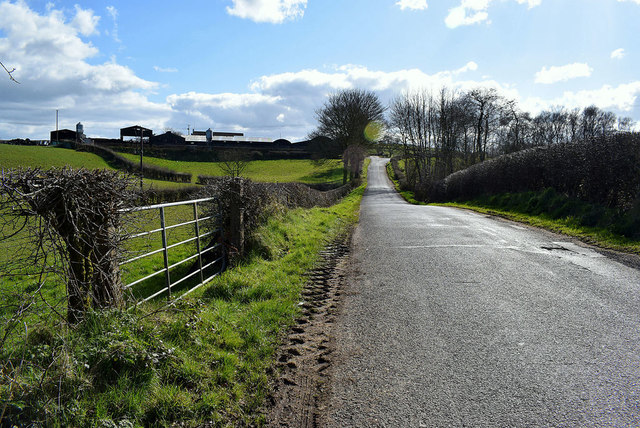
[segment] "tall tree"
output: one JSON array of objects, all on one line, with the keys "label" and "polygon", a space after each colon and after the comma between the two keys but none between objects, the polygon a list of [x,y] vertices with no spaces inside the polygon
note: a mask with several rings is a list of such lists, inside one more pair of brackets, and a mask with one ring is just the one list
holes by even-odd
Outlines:
[{"label": "tall tree", "polygon": [[493,130],[493,126],[499,117],[500,109],[500,103],[502,99],[495,88],[478,88],[470,91],[467,95],[471,101],[475,108],[475,140],[476,152],[480,157],[480,161],[484,161],[486,157],[488,140]]},{"label": "tall tree", "polygon": [[348,155],[343,155],[344,170],[342,182],[346,183],[348,175],[357,176],[359,172],[356,167],[361,161],[352,153],[364,153],[364,150],[354,150],[352,146],[358,146],[363,149],[373,142],[377,141],[381,136],[384,112],[385,108],[375,93],[370,91],[358,89],[351,89],[332,94],[321,108],[316,111],[316,117],[318,121],[318,128],[313,134],[326,136],[337,142],[340,149],[343,154],[350,148]]}]

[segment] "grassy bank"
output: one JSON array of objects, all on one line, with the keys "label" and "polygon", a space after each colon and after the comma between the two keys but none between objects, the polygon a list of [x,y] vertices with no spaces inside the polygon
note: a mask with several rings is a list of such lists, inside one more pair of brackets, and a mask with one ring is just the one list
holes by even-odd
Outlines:
[{"label": "grassy bank", "polygon": [[585,242],[605,248],[632,253],[640,254],[640,214],[633,211],[623,214],[616,211],[588,203],[556,193],[552,188],[537,192],[511,193],[482,197],[469,201],[439,204],[435,205],[449,206],[468,209],[505,218],[578,238]]},{"label": "grassy bank", "polygon": [[392,167],[391,162],[386,164],[387,175],[390,179],[394,185],[397,192],[408,202],[415,205],[426,205],[426,203],[419,201],[415,199],[415,192],[407,190],[402,190],[400,183],[395,174]]},{"label": "grassy bank", "polygon": [[180,423],[184,426],[245,426],[264,422],[259,412],[267,393],[269,372],[282,336],[300,314],[301,292],[306,280],[305,274],[317,264],[319,251],[329,242],[348,232],[358,218],[359,206],[364,190],[363,184],[336,205],[328,208],[285,210],[275,214],[256,233],[254,250],[241,265],[217,278],[209,284],[168,308],[160,302],[150,303],[134,311],[124,312],[115,311],[91,315],[88,320],[75,329],[68,329],[47,319],[31,329],[24,344],[11,350],[14,356],[3,355],[3,360],[12,363],[17,382],[0,384],[0,396],[10,398],[4,415],[13,423],[38,422],[44,425],[87,426],[144,426]]}]

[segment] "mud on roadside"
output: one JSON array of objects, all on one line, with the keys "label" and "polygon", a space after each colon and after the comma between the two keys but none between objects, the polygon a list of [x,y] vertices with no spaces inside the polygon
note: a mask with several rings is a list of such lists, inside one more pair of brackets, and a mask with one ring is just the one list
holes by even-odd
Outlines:
[{"label": "mud on roadside", "polygon": [[268,427],[300,427],[305,428],[321,426],[325,399],[334,349],[333,336],[333,328],[343,290],[351,238],[350,233],[326,247],[321,253],[321,260],[319,267],[310,272],[308,281],[303,292],[302,314],[291,329],[278,353],[271,388],[271,395],[267,398],[266,415]]}]

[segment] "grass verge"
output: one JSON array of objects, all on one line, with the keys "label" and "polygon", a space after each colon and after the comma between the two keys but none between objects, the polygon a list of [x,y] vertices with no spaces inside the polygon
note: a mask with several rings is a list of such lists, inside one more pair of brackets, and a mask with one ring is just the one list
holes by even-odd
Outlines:
[{"label": "grass verge", "polygon": [[21,348],[12,349],[12,355],[2,355],[2,361],[8,361],[3,376],[11,374],[14,381],[0,383],[0,395],[6,405],[5,416],[9,425],[34,424],[68,426],[163,426],[175,424],[182,426],[237,426],[262,425],[264,421],[260,411],[267,393],[269,373],[282,336],[300,314],[299,304],[307,273],[317,264],[319,252],[326,244],[349,231],[358,218],[360,202],[365,188],[363,184],[334,206],[326,208],[283,210],[273,215],[254,235],[254,250],[241,265],[217,278],[206,286],[167,308],[160,302],[152,302],[134,311],[114,311],[91,314],[86,321],[74,329],[43,323],[31,329]]},{"label": "grass verge", "polygon": [[392,182],[397,192],[408,202],[414,205],[428,205],[424,202],[422,202],[415,199],[415,193],[411,191],[407,190],[401,190],[400,182],[397,179],[394,172],[392,167],[391,162],[386,164],[387,175]]},{"label": "grass verge", "polygon": [[432,205],[448,206],[468,209],[478,212],[498,216],[519,222],[577,238],[584,242],[604,248],[630,253],[640,254],[640,216],[633,210],[624,214],[559,194],[552,189],[536,192],[527,192],[487,196],[468,201],[437,204]]}]

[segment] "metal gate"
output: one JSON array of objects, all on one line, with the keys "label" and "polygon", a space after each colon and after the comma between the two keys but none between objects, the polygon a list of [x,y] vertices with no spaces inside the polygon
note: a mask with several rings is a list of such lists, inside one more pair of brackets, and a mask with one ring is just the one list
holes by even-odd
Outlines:
[{"label": "metal gate", "polygon": [[[214,217],[210,216],[200,218],[198,212],[198,204],[213,200],[213,198],[201,199],[139,207],[122,210],[123,213],[130,213],[155,210],[159,210],[160,222],[159,228],[135,234],[129,237],[132,239],[160,233],[162,238],[162,247],[119,263],[121,266],[161,253],[163,254],[164,268],[161,269],[125,285],[125,289],[129,289],[159,275],[164,274],[165,280],[165,286],[157,292],[136,302],[137,305],[167,293],[168,299],[172,299],[172,289],[192,277],[199,275],[199,283],[180,296],[181,297],[195,290],[219,275],[225,268],[225,256],[223,250],[219,257],[203,266],[203,255],[217,249],[223,249],[222,244],[217,243],[202,250],[202,239],[220,232],[220,229],[201,233],[200,223]],[[165,208],[181,206],[190,204],[193,208],[193,220],[170,225],[166,223]],[[194,225],[194,236],[182,241],[168,245],[167,232],[169,230],[188,225]],[[186,244],[196,242],[196,253],[169,265],[169,250]],[[197,258],[197,269],[177,280],[171,276],[171,270]],[[221,265],[212,276],[205,278],[204,271],[217,263]]]}]

